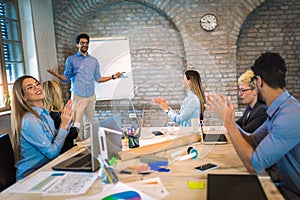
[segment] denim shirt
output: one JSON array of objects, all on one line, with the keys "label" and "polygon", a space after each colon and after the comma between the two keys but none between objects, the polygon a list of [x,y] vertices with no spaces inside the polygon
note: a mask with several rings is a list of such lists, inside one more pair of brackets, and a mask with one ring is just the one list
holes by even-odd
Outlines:
[{"label": "denim shirt", "polygon": [[79,52],[75,53],[77,54],[72,55],[67,58],[65,68],[64,75],[67,79],[66,82],[70,82],[71,80],[71,87],[70,91],[74,92],[77,96],[86,97],[90,97],[94,95],[95,93],[95,82],[96,82],[100,79],[101,75],[100,74],[100,67],[97,59],[94,57],[88,54],[86,57]]},{"label": "denim shirt", "polygon": [[171,109],[168,113],[168,115],[172,120],[173,121],[177,123],[181,126],[191,126],[191,119],[194,118],[200,118],[200,114],[201,110],[200,107],[200,103],[199,99],[195,94],[193,91],[189,91],[183,101],[181,105],[181,107],[178,113],[174,110]]},{"label": "denim shirt", "polygon": [[252,155],[251,162],[256,172],[260,172],[273,165],[273,164],[277,164],[282,174],[281,179],[282,184],[291,190],[300,194],[300,106],[299,102],[286,91],[279,95],[267,110],[268,117],[266,122],[254,132],[254,137],[258,145]]},{"label": "denim shirt", "polygon": [[58,156],[63,145],[66,137],[68,133],[68,130],[59,129],[57,133],[56,133],[53,120],[50,116],[49,112],[44,108],[32,107],[41,117],[43,121],[39,119],[32,113],[28,112],[23,116],[22,120],[22,124],[20,132],[20,159],[16,166],[17,166],[17,178],[18,180],[23,178],[42,166],[50,161],[54,158]]}]

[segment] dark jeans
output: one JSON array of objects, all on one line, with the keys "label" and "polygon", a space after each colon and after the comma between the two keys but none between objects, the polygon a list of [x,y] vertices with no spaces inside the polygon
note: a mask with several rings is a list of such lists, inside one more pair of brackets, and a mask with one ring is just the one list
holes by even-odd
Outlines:
[{"label": "dark jeans", "polygon": [[288,189],[284,186],[282,185],[280,185],[277,187],[283,196],[286,200],[300,200],[300,195]]}]

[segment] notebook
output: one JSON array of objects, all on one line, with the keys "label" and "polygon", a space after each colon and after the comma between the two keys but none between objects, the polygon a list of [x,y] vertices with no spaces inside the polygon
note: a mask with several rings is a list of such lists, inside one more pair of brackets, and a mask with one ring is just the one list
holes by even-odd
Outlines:
[{"label": "notebook", "polygon": [[207,200],[242,200],[267,200],[266,196],[258,178],[257,175],[251,174],[247,175],[243,174],[244,175],[238,174],[208,174],[207,198]]},{"label": "notebook", "polygon": [[228,142],[226,137],[225,134],[207,134],[203,133],[203,143],[206,144],[227,144]]},{"label": "notebook", "polygon": [[100,166],[99,161],[96,159],[100,153],[98,134],[98,131],[99,127],[103,126],[104,127],[108,127],[115,130],[121,130],[121,115],[117,115],[112,117],[92,124],[90,127],[91,146],[84,151],[80,153],[75,155],[64,161],[63,161],[52,167],[53,170],[72,171],[92,172],[97,170]]}]

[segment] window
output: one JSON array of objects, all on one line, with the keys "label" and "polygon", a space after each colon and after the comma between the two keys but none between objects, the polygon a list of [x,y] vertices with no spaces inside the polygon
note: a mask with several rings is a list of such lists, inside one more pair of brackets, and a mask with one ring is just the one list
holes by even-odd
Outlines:
[{"label": "window", "polygon": [[24,71],[23,56],[22,47],[19,30],[19,20],[17,2],[16,0],[0,0],[0,32],[1,36],[0,41],[0,111],[9,110],[10,108],[10,98],[13,84],[18,77],[24,75]]}]

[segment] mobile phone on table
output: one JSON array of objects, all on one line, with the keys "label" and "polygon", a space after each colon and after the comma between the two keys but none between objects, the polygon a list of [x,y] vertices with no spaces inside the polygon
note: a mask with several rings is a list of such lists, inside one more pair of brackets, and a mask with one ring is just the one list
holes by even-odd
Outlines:
[{"label": "mobile phone on table", "polygon": [[158,131],[152,131],[152,132],[155,136],[159,136],[164,135],[162,132]]},{"label": "mobile phone on table", "polygon": [[214,164],[210,163],[206,163],[208,164],[201,165],[197,167],[195,167],[195,170],[198,172],[204,173],[205,172],[215,169],[219,167],[219,165]]}]

